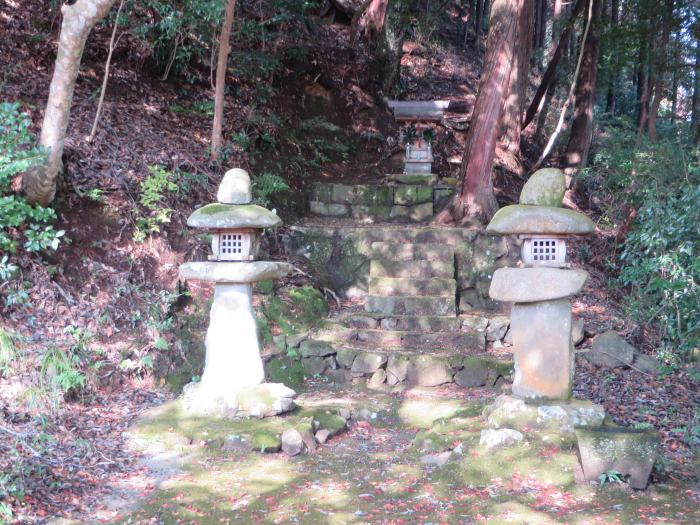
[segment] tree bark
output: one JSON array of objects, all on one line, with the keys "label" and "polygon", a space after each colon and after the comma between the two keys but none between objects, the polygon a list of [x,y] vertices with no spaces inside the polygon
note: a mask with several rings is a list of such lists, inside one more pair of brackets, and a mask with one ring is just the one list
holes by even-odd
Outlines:
[{"label": "tree bark", "polygon": [[648,121],[651,77],[649,64],[650,46],[649,39],[650,35],[648,14],[644,10],[644,6],[640,4],[639,9],[639,18],[641,26],[639,48],[639,60],[637,76],[637,96],[638,104],[637,127],[637,135],[640,137],[645,132]]},{"label": "tree bark", "polygon": [[[608,88],[606,96],[606,113],[614,114],[616,109],[616,88],[618,83],[619,73],[619,60],[617,54],[612,60],[612,65],[609,77]],[[619,20],[619,0],[611,0],[610,26],[613,31],[617,28]]]},{"label": "tree bark", "polygon": [[694,144],[700,144],[700,39],[696,39],[695,51],[694,82],[692,98],[691,129],[691,136]]},{"label": "tree bark", "polygon": [[459,190],[441,213],[435,219],[438,223],[465,222],[472,219],[485,223],[493,216],[498,206],[494,196],[491,175],[496,143],[508,89],[515,52],[514,48],[517,25],[519,0],[495,0],[493,4],[484,64],[475,105],[466,139],[465,149],[459,173],[460,181]]},{"label": "tree bark", "polygon": [[520,151],[521,126],[525,107],[532,41],[531,37],[534,23],[534,3],[530,0],[518,0],[518,16],[516,34],[516,49],[510,76],[508,91],[508,96],[505,103],[502,126],[502,140],[504,147],[516,165],[520,165],[519,157]]},{"label": "tree bark", "polygon": [[575,20],[587,4],[586,0],[577,0],[569,20],[560,37],[559,42],[549,62],[546,70],[531,103],[528,108],[522,126],[523,130],[532,121],[534,117],[541,108],[541,104],[550,84],[554,81],[557,67],[574,26]]},{"label": "tree bark", "polygon": [[381,32],[385,22],[388,0],[367,0],[368,2],[366,9],[357,12],[353,18],[352,25],[351,45],[355,44],[359,35],[364,35],[368,42],[372,43],[376,42]]},{"label": "tree bark", "polygon": [[227,66],[230,49],[230,40],[235,11],[236,0],[227,0],[222,28],[219,38],[218,47],[219,47],[217,61],[213,122],[211,144],[211,155],[213,160],[217,161],[219,160],[223,139],[222,132],[225,103],[225,93]]},{"label": "tree bark", "polygon": [[673,13],[673,0],[665,0],[665,8],[663,12],[662,32],[660,45],[656,52],[655,63],[655,80],[653,86],[653,98],[650,104],[648,123],[648,131],[649,139],[654,142],[658,140],[658,133],[656,129],[656,122],[661,101],[664,96],[665,79],[668,45],[670,36],[671,24]]},{"label": "tree bark", "polygon": [[600,45],[599,30],[602,0],[592,0],[593,14],[589,33],[583,45],[581,68],[577,77],[574,108],[570,139],[566,150],[561,159],[561,166],[566,174],[570,175],[579,168],[586,166],[592,138],[596,83],[597,79],[597,65]]},{"label": "tree bark", "polygon": [[475,4],[475,18],[474,16],[475,24],[474,28],[475,30],[475,39],[476,43],[480,42],[481,35],[483,22],[482,23],[483,15],[483,8],[484,0],[473,0]]},{"label": "tree bark", "polygon": [[28,201],[44,206],[50,203],[55,196],[57,178],[62,168],[62,156],[76,79],[78,75],[82,55],[88,35],[96,23],[105,17],[116,0],[78,0],[73,5],[64,4],[61,9],[63,17],[59,39],[58,49],[40,136],[40,145],[49,150],[46,163],[25,173],[23,179],[23,187]]},{"label": "tree bark", "polygon": [[376,90],[385,96],[393,96],[396,91],[396,86],[400,77],[400,66],[404,39],[406,30],[407,2],[403,0],[388,0],[384,22],[379,35],[379,41],[373,59],[371,67],[371,78]]}]

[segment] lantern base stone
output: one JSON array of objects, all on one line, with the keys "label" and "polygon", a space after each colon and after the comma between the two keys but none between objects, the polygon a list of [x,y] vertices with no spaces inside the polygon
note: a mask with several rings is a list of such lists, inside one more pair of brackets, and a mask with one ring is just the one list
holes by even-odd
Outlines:
[{"label": "lantern base stone", "polygon": [[275,416],[293,410],[295,406],[293,399],[296,395],[295,391],[280,383],[265,383],[235,391],[231,391],[226,394],[211,391],[203,383],[189,383],[184,389],[182,398],[184,409],[188,412],[203,416],[228,418],[235,419],[247,417],[255,417],[259,418]]},{"label": "lantern base stone", "polygon": [[601,425],[605,417],[605,412],[603,406],[590,401],[574,399],[558,402],[551,401],[541,402],[532,402],[510,395],[504,394],[495,399],[493,403],[485,407],[483,415],[489,427],[494,429],[509,428],[527,432],[531,431],[552,432],[560,434],[572,434],[575,427],[596,427]]}]

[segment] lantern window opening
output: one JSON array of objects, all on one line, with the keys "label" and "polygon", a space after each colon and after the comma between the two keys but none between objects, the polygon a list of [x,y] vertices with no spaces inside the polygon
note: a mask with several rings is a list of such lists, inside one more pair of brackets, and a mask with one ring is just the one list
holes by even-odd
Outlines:
[{"label": "lantern window opening", "polygon": [[522,259],[526,265],[545,266],[557,266],[561,267],[566,265],[566,243],[564,238],[551,236],[540,235],[524,236],[523,234]]}]

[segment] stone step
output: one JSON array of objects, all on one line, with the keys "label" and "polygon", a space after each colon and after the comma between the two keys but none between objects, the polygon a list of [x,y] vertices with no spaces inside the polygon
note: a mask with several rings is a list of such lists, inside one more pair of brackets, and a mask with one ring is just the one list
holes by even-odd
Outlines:
[{"label": "stone step", "polygon": [[370,278],[381,277],[428,279],[435,278],[454,279],[455,275],[455,266],[453,262],[420,260],[392,261],[373,259],[370,262]]},{"label": "stone step", "polygon": [[[333,346],[351,346],[373,351],[383,351],[389,353],[401,352],[416,353],[441,354],[452,352],[458,354],[469,354],[485,352],[486,342],[484,335],[457,331],[453,332],[424,332],[372,329],[356,329],[337,325],[319,330],[314,334],[312,343],[305,343],[301,345],[301,356],[306,357],[317,354],[316,346],[326,344]],[[309,351],[310,344],[314,349]]]},{"label": "stone step", "polygon": [[382,296],[368,295],[365,300],[365,310],[368,312],[379,313],[387,315],[441,316],[452,315],[456,315],[456,302],[455,297],[427,297],[405,296]]},{"label": "stone step", "polygon": [[456,293],[456,279],[441,279],[437,278],[429,279],[415,279],[384,277],[377,277],[369,279],[369,295],[380,296],[430,296],[455,297]]},{"label": "stone step", "polygon": [[506,355],[496,355],[471,348],[458,348],[434,345],[431,349],[409,348],[377,349],[375,345],[362,342],[331,342],[315,340],[303,341],[298,351],[305,374],[312,376],[322,374],[334,381],[346,382],[363,377],[371,380],[368,384],[376,386],[386,383],[391,386],[404,382],[414,385],[433,386],[453,382],[465,387],[496,386],[500,377],[510,377],[513,367],[512,361]]},{"label": "stone step", "polygon": [[379,328],[387,330],[394,330],[420,332],[434,332],[455,331],[460,330],[462,322],[459,318],[452,316],[383,316],[380,314],[358,313],[348,315],[341,319],[342,324],[348,327],[359,328]]},{"label": "stone step", "polygon": [[400,261],[417,260],[440,261],[450,263],[454,263],[454,249],[448,245],[432,243],[422,243],[418,244],[410,243],[375,242],[371,244],[370,255],[370,259]]}]

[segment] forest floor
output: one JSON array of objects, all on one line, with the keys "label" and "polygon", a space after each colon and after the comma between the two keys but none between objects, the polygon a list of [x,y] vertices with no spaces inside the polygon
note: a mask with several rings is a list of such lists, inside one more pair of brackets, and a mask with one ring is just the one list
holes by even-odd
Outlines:
[{"label": "forest floor", "polygon": [[[213,164],[206,154],[212,116],[201,106],[213,97],[207,81],[194,85],[175,80],[161,81],[129,34],[115,53],[103,116],[95,142],[87,143],[111,29],[103,24],[90,36],[76,89],[65,151],[65,170],[56,207],[67,240],[56,253],[17,256],[29,302],[24,307],[0,308],[3,328],[16,333],[25,364],[14,375],[0,374],[0,477],[21,462],[23,490],[0,498],[13,509],[17,523],[41,523],[58,516],[90,523],[97,521],[157,523],[289,521],[313,523],[354,522],[377,523],[468,522],[482,519],[563,523],[609,523],[605,511],[626,523],[697,523],[697,475],[694,451],[685,439],[692,426],[697,393],[683,369],[655,379],[632,370],[601,370],[578,360],[576,396],[602,403],[618,424],[648,423],[661,430],[664,471],[655,475],[658,484],[641,494],[610,486],[600,489],[572,484],[573,469],[558,479],[545,465],[573,463],[571,450],[541,451],[530,459],[541,463],[542,477],[530,480],[531,464],[475,471],[484,459],[474,435],[464,436],[464,457],[451,459],[443,468],[420,464],[424,454],[411,446],[419,429],[434,428],[432,420],[415,421],[421,397],[435,401],[434,412],[450,416],[456,404],[472,411],[464,432],[479,432],[476,401],[483,402],[491,392],[443,389],[397,393],[338,391],[318,383],[300,399],[304,407],[342,397],[350,405],[376,406],[378,421],[359,422],[311,455],[288,459],[280,455],[230,454],[211,444],[241,430],[234,421],[208,431],[198,422],[182,422],[182,429],[164,430],[174,440],[152,457],[155,448],[130,449],[141,433],[141,445],[159,441],[133,422],[142,414],[174,397],[159,379],[147,371],[124,372],[119,364],[152,349],[162,335],[176,354],[184,351],[177,335],[155,326],[169,315],[195,320],[188,327],[200,338],[207,321],[201,311],[209,292],[202,292],[189,301],[169,300],[178,293],[177,265],[193,256],[199,243],[185,228],[185,219],[196,205],[213,200],[218,177],[229,164],[252,168],[247,153],[234,149],[226,167]],[[308,180],[371,182],[393,168],[398,130],[388,111],[378,106],[363,85],[367,56],[348,47],[348,26],[319,24],[310,47],[309,69],[297,77],[277,79],[278,93],[260,113],[278,115],[285,125],[269,130],[288,149],[294,146],[289,130],[318,114],[308,101],[317,100],[326,119],[358,139],[358,153],[348,160],[339,158],[289,178],[297,202]],[[2,99],[20,101],[33,119],[33,133],[38,133],[53,66],[59,17],[38,0],[30,0],[17,10],[10,1],[0,4],[0,54]],[[413,45],[404,56],[402,78],[408,99],[450,98],[473,104],[480,65],[477,49]],[[84,394],[69,396],[53,406],[28,402],[27,385],[35,385],[42,357],[52,348],[73,348],[80,333],[96,372]],[[636,334],[607,288],[608,275],[602,270],[610,245],[603,232],[595,242],[594,257],[583,265],[592,273],[591,284],[573,306],[592,334],[607,328]],[[167,203],[173,214],[161,233],[141,243],[133,239],[139,188],[154,164],[187,173]],[[463,147],[469,114],[456,116],[437,131],[438,171],[454,175]],[[228,135],[250,126],[245,121],[255,103],[252,83],[234,78],[234,88],[253,97],[231,100],[226,116]],[[500,202],[513,202],[522,183],[500,160],[494,180]],[[654,352],[649,340],[637,333],[635,344],[646,353]],[[299,215],[299,209],[281,210],[289,224]],[[115,508],[121,498],[134,507],[127,513]],[[309,508],[297,517],[283,513],[304,505]],[[301,161],[287,152],[278,162]],[[87,196],[95,188],[102,192],[96,200]],[[357,138],[381,134],[383,140]],[[213,513],[215,520],[197,515]]]},{"label": "forest floor", "polygon": [[[109,498],[103,507],[92,509],[94,523],[196,523],[200,525],[226,523],[391,524],[464,523],[611,524],[697,523],[700,519],[700,491],[690,484],[674,481],[652,485],[647,491],[637,491],[611,483],[603,485],[583,483],[572,441],[554,439],[529,431],[523,444],[490,451],[479,445],[483,406],[495,395],[488,389],[418,388],[388,392],[369,391],[361,387],[342,388],[316,383],[298,398],[298,411],[284,417],[238,422],[187,416],[174,401],[147,412],[130,430],[130,443],[143,452],[149,478],[140,469],[116,483],[118,497]],[[250,452],[240,441],[260,431],[298,427],[317,410],[337,411],[344,407],[356,416],[349,421],[349,430],[331,439],[311,453],[290,458],[283,453]]]}]

